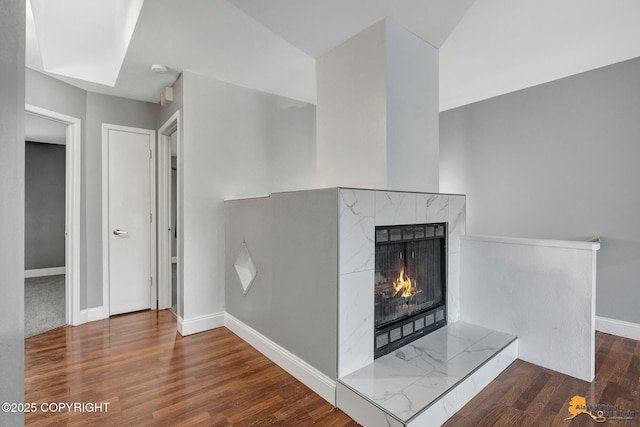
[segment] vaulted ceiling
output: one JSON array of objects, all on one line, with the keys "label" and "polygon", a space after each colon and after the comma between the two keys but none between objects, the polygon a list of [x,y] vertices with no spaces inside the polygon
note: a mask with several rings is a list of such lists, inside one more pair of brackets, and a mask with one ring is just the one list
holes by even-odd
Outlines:
[{"label": "vaulted ceiling", "polygon": [[[440,49],[440,109],[444,110],[640,56],[640,2],[633,0],[348,0],[146,0],[114,88],[60,76],[51,76],[90,91],[158,103],[162,87],[170,85],[184,69],[238,85],[315,103],[315,59],[375,22],[388,17]],[[27,41],[26,66],[43,71],[33,22],[27,17]],[[150,68],[156,62],[170,67],[167,74],[154,74]]]}]

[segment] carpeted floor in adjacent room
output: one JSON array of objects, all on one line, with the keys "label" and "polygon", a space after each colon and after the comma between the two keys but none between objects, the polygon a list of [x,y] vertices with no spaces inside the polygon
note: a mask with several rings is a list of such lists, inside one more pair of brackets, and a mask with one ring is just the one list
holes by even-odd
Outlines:
[{"label": "carpeted floor in adjacent room", "polygon": [[50,276],[30,278],[25,279],[25,310],[24,314],[25,322],[25,338],[27,338],[50,330],[65,325],[65,275]]}]

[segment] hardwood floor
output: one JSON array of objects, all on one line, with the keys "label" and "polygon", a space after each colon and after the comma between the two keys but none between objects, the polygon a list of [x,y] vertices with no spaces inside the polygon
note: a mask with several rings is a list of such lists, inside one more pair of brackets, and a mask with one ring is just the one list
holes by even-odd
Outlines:
[{"label": "hardwood floor", "polygon": [[[517,360],[447,422],[444,427],[473,426],[565,426],[570,427],[598,425],[636,427],[640,425],[640,342],[597,332],[596,337],[596,376],[592,384],[523,361]],[[614,420],[609,418],[602,424],[597,423],[584,413],[571,420],[567,420],[571,415],[568,410],[571,398],[575,395],[585,397],[588,405],[606,405],[619,406],[620,410],[632,411],[637,414],[630,420]]]},{"label": "hardwood floor", "polygon": [[[182,338],[176,331],[175,317],[167,310],[140,312],[74,327],[61,328],[25,340],[25,402],[34,402],[39,411],[25,414],[25,426],[82,426],[86,425],[119,426],[357,426],[354,422],[224,327]],[[53,402],[108,402],[107,412],[82,413],[74,412],[45,413],[40,408],[42,404]]]},{"label": "hardwood floor", "polygon": [[[354,422],[225,328],[205,332],[182,338],[175,332],[175,317],[166,310],[135,313],[75,327],[60,328],[25,340],[25,402],[33,402],[38,410],[24,415],[27,426],[201,426],[357,426]],[[585,397],[588,405],[610,404],[639,414],[632,420],[607,420],[602,426],[640,426],[640,342],[604,334],[596,333],[596,380],[591,384],[518,360],[447,422],[445,426],[591,426],[599,425],[584,413],[569,421],[569,400],[576,395]],[[40,405],[55,402],[109,403],[107,412],[43,412]]]}]

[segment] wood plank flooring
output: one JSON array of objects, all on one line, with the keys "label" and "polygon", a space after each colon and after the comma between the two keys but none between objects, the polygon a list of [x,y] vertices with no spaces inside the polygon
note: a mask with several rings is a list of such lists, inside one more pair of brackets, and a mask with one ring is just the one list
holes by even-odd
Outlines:
[{"label": "wood plank flooring", "polygon": [[[600,425],[610,427],[616,426],[635,427],[640,426],[640,342],[597,332],[596,337],[596,376],[592,384],[523,361],[517,360],[457,413],[444,424],[445,427],[472,426],[562,426],[571,427]],[[619,406],[620,410],[632,411],[637,414],[630,420],[614,420],[610,418],[601,424],[596,422],[586,414],[581,414],[571,420],[566,420],[572,415],[568,412],[570,399],[575,395],[585,397],[588,405],[604,405]]]},{"label": "wood plank flooring", "polygon": [[25,402],[34,402],[39,409],[43,403],[62,402],[109,402],[107,412],[84,413],[64,411],[57,413],[39,411],[25,414],[25,425],[30,426],[278,426],[357,426],[354,422],[224,327],[186,337],[177,334],[175,317],[166,310],[134,313],[74,327],[64,327],[25,340]]},{"label": "wood plank flooring", "polygon": [[[25,414],[25,425],[30,426],[233,426],[358,426],[349,417],[329,404],[224,327],[186,337],[176,334],[174,316],[166,310],[134,313],[74,327],[64,327],[25,340],[25,402],[34,402],[39,409],[42,403],[63,402],[109,402],[107,412],[37,412]],[[640,426],[640,342],[598,333],[596,337],[596,380],[591,384],[518,360],[446,423],[446,427],[487,426]],[[609,420],[599,425],[584,413],[569,421],[569,400],[576,395],[586,397],[587,403],[616,405],[639,414],[632,420]]]}]

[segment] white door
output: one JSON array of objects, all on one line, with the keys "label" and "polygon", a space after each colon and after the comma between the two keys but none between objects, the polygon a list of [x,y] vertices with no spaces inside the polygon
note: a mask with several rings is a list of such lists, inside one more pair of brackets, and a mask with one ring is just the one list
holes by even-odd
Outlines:
[{"label": "white door", "polygon": [[108,186],[107,190],[108,204],[108,266],[109,288],[109,315],[124,313],[151,308],[152,274],[151,245],[152,239],[151,156],[155,135],[154,131],[116,129],[109,127],[105,129],[108,154]]}]

